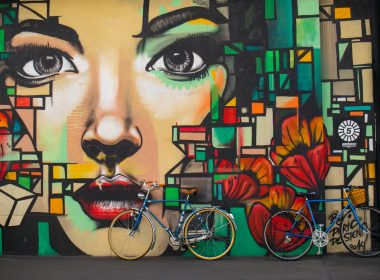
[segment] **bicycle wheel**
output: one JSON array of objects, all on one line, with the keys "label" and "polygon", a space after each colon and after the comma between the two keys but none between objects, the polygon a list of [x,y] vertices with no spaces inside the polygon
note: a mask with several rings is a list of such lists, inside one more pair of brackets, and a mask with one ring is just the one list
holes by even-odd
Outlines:
[{"label": "bicycle wheel", "polygon": [[135,231],[132,230],[137,217],[138,211],[133,209],[129,209],[118,214],[113,220],[109,228],[108,235],[109,243],[112,250],[118,257],[128,260],[135,260],[144,256],[149,250],[153,241],[153,236],[154,232],[151,222],[148,218],[145,213],[142,213],[140,224]]},{"label": "bicycle wheel", "polygon": [[196,257],[206,260],[214,260],[224,257],[231,249],[235,240],[235,226],[230,216],[218,209],[210,208],[206,208],[197,211],[190,216],[185,225],[184,230],[184,238],[189,249]]},{"label": "bicycle wheel", "polygon": [[380,210],[370,207],[356,207],[355,210],[360,221],[365,227],[368,231],[364,230],[360,227],[353,214],[351,209],[344,216],[342,222],[340,226],[340,232],[343,243],[348,250],[353,253],[361,257],[372,257],[376,256],[380,254]]},{"label": "bicycle wheel", "polygon": [[304,215],[293,210],[285,210],[273,214],[267,221],[264,228],[264,240],[267,247],[273,255],[283,260],[296,260],[308,253],[312,245],[312,227],[310,222]]}]

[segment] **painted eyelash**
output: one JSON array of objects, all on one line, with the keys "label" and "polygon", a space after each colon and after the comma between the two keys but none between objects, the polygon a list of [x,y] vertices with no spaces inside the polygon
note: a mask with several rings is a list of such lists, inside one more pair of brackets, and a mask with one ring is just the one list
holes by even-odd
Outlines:
[{"label": "painted eyelash", "polygon": [[[191,81],[198,80],[198,81],[203,79],[209,75],[208,70],[207,72],[208,68],[207,67],[203,67],[205,68],[200,71],[201,72],[190,74],[181,74],[181,75],[186,77],[189,78],[185,81]],[[172,79],[173,79],[173,76],[179,75],[168,72],[163,71],[164,75],[169,78]],[[180,81],[182,80],[177,80]]]},{"label": "painted eyelash", "polygon": [[40,52],[47,51],[53,51],[58,54],[67,57],[71,59],[73,59],[69,54],[61,49],[51,46],[48,44],[44,45],[40,44],[27,44],[21,46],[15,47],[11,50],[11,54],[10,58],[17,55],[18,57],[22,56],[26,56],[33,57],[33,54],[40,54]]}]

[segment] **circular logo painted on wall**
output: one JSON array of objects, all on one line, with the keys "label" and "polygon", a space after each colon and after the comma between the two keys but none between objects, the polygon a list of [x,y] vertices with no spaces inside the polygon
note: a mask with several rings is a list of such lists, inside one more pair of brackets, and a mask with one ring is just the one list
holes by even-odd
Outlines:
[{"label": "circular logo painted on wall", "polygon": [[338,133],[340,137],[342,140],[348,142],[352,142],[359,138],[360,133],[360,129],[359,124],[352,120],[346,120],[342,122],[341,122],[339,126],[338,127]]}]

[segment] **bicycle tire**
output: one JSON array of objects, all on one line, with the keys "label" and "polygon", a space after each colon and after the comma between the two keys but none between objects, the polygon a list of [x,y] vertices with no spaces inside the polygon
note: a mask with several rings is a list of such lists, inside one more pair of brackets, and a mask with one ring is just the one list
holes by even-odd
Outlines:
[{"label": "bicycle tire", "polygon": [[343,243],[347,250],[356,255],[362,257],[374,257],[380,254],[380,211],[376,208],[365,206],[360,207],[355,207],[355,210],[362,224],[363,223],[366,225],[369,231],[368,233],[365,233],[359,226],[353,214],[351,209],[345,214],[342,220],[340,227],[340,235]]},{"label": "bicycle tire", "polygon": [[197,257],[204,260],[215,260],[224,257],[231,249],[235,240],[235,231],[236,231],[234,223],[229,215],[219,209],[213,208],[203,208],[192,214],[188,219],[184,227],[184,238],[187,246],[192,253]]},{"label": "bicycle tire", "polygon": [[[278,258],[284,260],[297,260],[307,254],[311,248],[312,244],[312,227],[310,221],[302,214],[294,210],[282,210],[270,216],[265,225],[263,234],[265,243],[266,246],[273,255]],[[301,235],[292,237],[285,234],[291,230],[294,234]]]},{"label": "bicycle tire", "polygon": [[111,223],[108,233],[108,238],[111,249],[118,257],[128,260],[136,260],[142,257],[150,250],[153,240],[154,231],[152,223],[145,213],[142,213],[140,224],[132,236],[131,234],[133,225],[139,210],[129,209],[118,214]]}]

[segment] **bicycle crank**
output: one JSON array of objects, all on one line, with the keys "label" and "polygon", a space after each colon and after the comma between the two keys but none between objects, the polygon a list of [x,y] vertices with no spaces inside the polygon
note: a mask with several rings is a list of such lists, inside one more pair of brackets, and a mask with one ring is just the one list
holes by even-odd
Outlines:
[{"label": "bicycle crank", "polygon": [[327,233],[321,230],[315,230],[313,233],[312,237],[312,241],[315,246],[320,248],[325,247],[328,243],[329,238],[328,237]]}]

